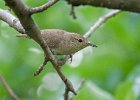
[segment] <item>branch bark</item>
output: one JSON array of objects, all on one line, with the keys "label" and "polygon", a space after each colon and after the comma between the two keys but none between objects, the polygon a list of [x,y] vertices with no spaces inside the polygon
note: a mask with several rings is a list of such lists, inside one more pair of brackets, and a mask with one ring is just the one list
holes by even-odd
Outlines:
[{"label": "branch bark", "polygon": [[74,6],[85,5],[89,5],[99,7],[103,7],[111,9],[120,9],[121,10],[135,12],[140,13],[140,0],[66,0],[68,3],[73,5]]},{"label": "branch bark", "polygon": [[[83,80],[82,80],[79,85],[79,86],[76,91],[78,93],[81,89],[85,83],[87,81]],[[74,95],[72,95],[69,99],[69,100],[73,100]]]},{"label": "branch bark", "polygon": [[7,24],[16,30],[20,33],[26,34],[25,33],[25,31],[20,22],[16,17],[11,14],[10,13],[8,10],[4,10],[0,9],[0,19],[7,23]]},{"label": "branch bark", "polygon": [[18,97],[10,87],[6,81],[0,73],[0,80],[1,82],[4,86],[10,95],[13,99],[14,100],[19,100],[19,98]]},{"label": "branch bark", "polygon": [[92,27],[88,30],[89,31],[85,33],[84,37],[88,38],[89,37],[93,34],[91,33],[93,33],[104,23],[109,19],[118,14],[122,11],[119,10],[113,10],[111,11],[103,16],[102,16],[97,20],[93,26],[90,26]]},{"label": "branch bark", "polygon": [[42,46],[46,47],[44,42],[40,34],[41,34],[39,29],[36,24],[33,20],[29,13],[29,8],[20,0],[3,0],[7,3],[5,4],[8,5],[14,12],[17,16],[25,30],[26,34],[28,34],[28,35]]},{"label": "branch bark", "polygon": [[54,4],[58,1],[60,0],[49,0],[47,3],[41,6],[33,8],[30,9],[30,13],[32,14],[41,12],[48,9],[48,8]]},{"label": "branch bark", "polygon": [[69,100],[69,91],[66,87],[64,95],[64,100]]}]

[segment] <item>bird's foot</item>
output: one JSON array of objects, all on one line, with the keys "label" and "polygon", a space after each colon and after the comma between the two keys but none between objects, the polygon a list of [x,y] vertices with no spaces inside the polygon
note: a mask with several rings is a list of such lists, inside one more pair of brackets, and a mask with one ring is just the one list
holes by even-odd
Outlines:
[{"label": "bird's foot", "polygon": [[70,59],[70,63],[72,63],[72,55],[73,57],[72,53],[70,56],[69,54]]},{"label": "bird's foot", "polygon": [[70,64],[72,61],[72,53],[71,55],[67,55],[63,58],[59,59],[57,59],[57,62],[58,66],[61,66],[65,64],[66,62],[66,60],[67,62],[69,58],[70,60]]},{"label": "bird's foot", "polygon": [[57,59],[57,63],[59,67],[60,67],[66,63],[66,60],[64,59]]}]

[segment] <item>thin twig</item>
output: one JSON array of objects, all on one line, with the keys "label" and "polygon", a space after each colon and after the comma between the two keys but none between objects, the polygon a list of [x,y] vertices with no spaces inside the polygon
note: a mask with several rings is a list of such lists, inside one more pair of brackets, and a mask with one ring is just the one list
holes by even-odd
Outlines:
[{"label": "thin twig", "polygon": [[70,15],[74,18],[72,19],[76,19],[77,18],[74,10],[74,6],[72,5],[71,4],[71,8]]},{"label": "thin twig", "polygon": [[17,35],[15,36],[17,37],[21,37],[28,38],[32,39],[26,34],[19,34]]},{"label": "thin twig", "polygon": [[[53,62],[57,62],[55,60],[57,59],[51,59],[51,63],[52,62],[53,66],[59,75],[61,79],[62,79],[65,84],[66,88],[70,91],[75,95],[77,94],[74,89],[72,84],[66,77],[62,72],[58,64],[57,64]],[[53,60],[54,61],[52,61],[52,60]]]},{"label": "thin twig", "polygon": [[89,38],[87,37],[91,37],[89,36],[96,31],[102,24],[112,17],[116,15],[122,11],[119,10],[115,10],[111,11],[103,16],[102,16],[97,20],[93,26],[90,26],[92,27],[88,30],[89,31],[85,33],[84,37]]},{"label": "thin twig", "polygon": [[14,100],[19,100],[18,96],[15,94],[6,81],[0,73],[0,80],[1,82],[4,86],[10,95],[13,99]]},{"label": "thin twig", "polygon": [[[76,92],[80,91],[84,84],[85,84],[85,80],[82,80],[79,85],[79,86],[76,91]],[[70,100],[72,100],[74,96],[73,94],[69,99]]]},{"label": "thin twig", "polygon": [[40,73],[43,69],[49,60],[49,58],[48,60],[46,56],[44,59],[44,60],[43,64],[40,66],[38,68],[35,72],[34,75],[35,76],[39,75]]},{"label": "thin twig", "polygon": [[69,94],[68,96],[69,92],[69,91],[66,87],[64,95],[64,100],[69,100]]},{"label": "thin twig", "polygon": [[49,7],[53,5],[60,0],[49,0],[47,3],[41,6],[33,8],[30,9],[30,14],[38,13],[48,9]]}]

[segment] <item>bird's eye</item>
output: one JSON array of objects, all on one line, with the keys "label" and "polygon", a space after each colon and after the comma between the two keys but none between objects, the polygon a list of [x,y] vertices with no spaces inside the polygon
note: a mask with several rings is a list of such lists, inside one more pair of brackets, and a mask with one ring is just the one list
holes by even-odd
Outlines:
[{"label": "bird's eye", "polygon": [[83,42],[83,40],[82,39],[78,39],[79,42]]}]

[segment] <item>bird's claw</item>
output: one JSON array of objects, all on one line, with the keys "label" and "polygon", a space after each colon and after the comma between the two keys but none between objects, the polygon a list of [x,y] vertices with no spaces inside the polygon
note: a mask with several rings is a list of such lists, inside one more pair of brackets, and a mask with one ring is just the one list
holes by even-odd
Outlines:
[{"label": "bird's claw", "polygon": [[72,55],[73,57],[72,53],[70,56],[69,54],[70,59],[70,63],[72,63]]}]

